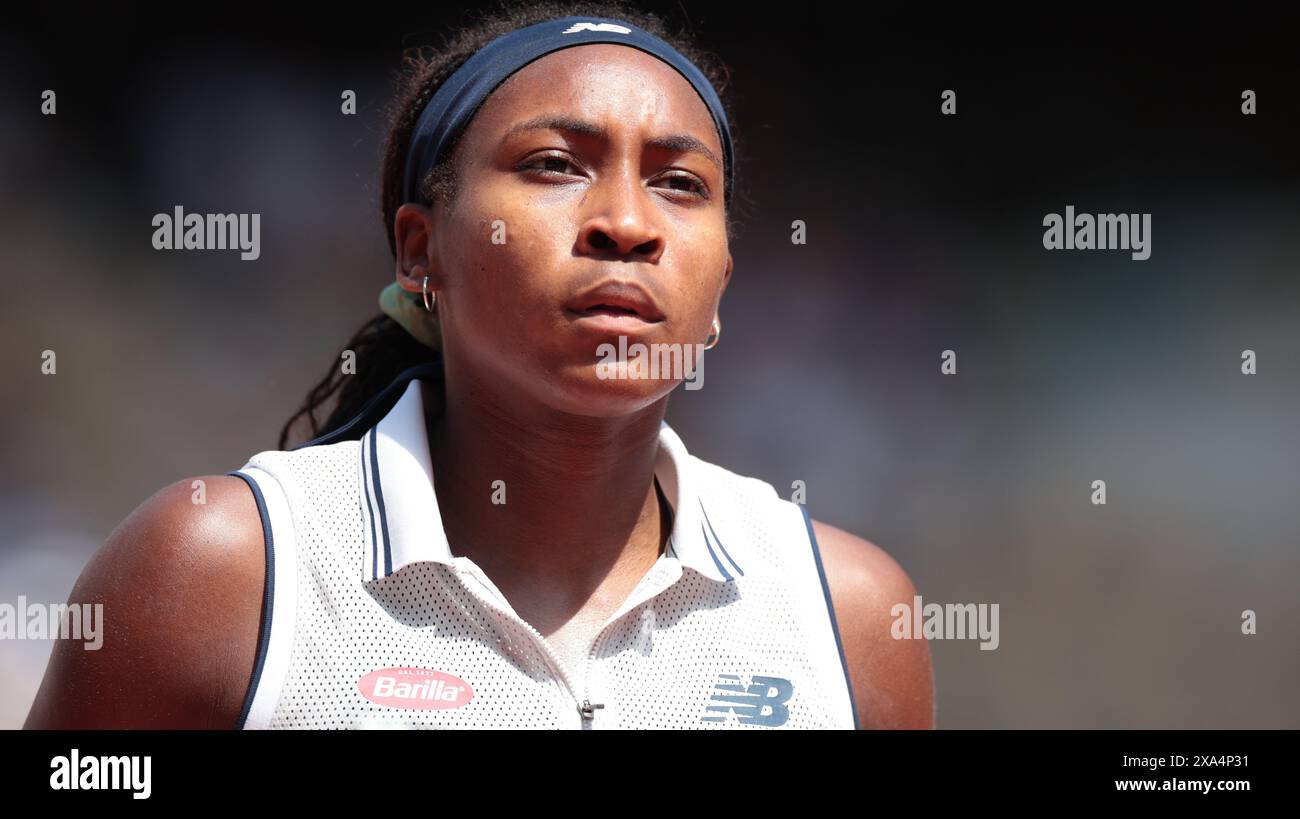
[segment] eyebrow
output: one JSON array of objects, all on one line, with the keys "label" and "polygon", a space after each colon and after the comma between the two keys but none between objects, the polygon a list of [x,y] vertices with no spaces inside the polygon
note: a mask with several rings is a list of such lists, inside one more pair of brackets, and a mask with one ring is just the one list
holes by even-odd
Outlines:
[{"label": "eyebrow", "polygon": [[[552,130],[579,134],[595,138],[605,142],[610,142],[610,134],[602,126],[564,114],[543,114],[511,127],[503,137],[503,141],[520,132],[536,130]],[[714,152],[707,147],[702,141],[691,135],[679,133],[653,137],[645,141],[644,145],[677,152],[693,152],[701,154],[707,158],[718,168],[722,169],[722,163]]]}]

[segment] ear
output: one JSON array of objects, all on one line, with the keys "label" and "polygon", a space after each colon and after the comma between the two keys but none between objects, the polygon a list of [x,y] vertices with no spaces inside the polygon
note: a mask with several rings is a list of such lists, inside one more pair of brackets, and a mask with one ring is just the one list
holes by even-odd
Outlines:
[{"label": "ear", "polygon": [[727,258],[726,267],[723,280],[719,292],[719,299],[725,291],[730,281],[734,263],[733,255],[728,251]]},{"label": "ear", "polygon": [[436,215],[432,208],[414,203],[406,203],[399,207],[394,218],[394,235],[397,254],[396,265],[396,279],[404,290],[419,293],[423,290],[424,277],[428,276],[431,290],[441,289],[445,283],[442,276],[442,266],[438,263],[434,238],[437,234]]}]

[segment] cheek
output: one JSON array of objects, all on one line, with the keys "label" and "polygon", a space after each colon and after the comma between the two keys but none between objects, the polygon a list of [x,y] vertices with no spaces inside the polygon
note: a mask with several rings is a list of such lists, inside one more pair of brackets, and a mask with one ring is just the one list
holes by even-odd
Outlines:
[{"label": "cheek", "polygon": [[459,224],[464,240],[456,245],[456,257],[452,264],[456,274],[455,286],[459,292],[457,329],[460,334],[490,348],[517,349],[520,345],[503,341],[536,334],[554,321],[550,315],[563,300],[551,272],[556,270],[554,239],[549,230],[528,224],[521,216],[507,212],[489,213],[485,210]]},{"label": "cheek", "polygon": [[674,267],[680,274],[680,285],[674,288],[675,300],[682,310],[683,324],[687,332],[700,331],[707,333],[718,305],[719,293],[722,286],[726,267],[726,245],[719,245],[716,234],[701,232],[691,237],[679,236],[678,241],[681,255]]}]

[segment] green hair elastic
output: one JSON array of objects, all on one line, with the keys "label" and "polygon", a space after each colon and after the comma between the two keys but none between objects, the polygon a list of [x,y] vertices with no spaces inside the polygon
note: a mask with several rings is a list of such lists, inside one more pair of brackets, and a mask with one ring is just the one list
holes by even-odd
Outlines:
[{"label": "green hair elastic", "polygon": [[440,334],[437,315],[425,309],[421,294],[405,290],[395,280],[380,291],[379,304],[383,312],[404,328],[413,337],[421,343],[435,350],[440,350]]}]

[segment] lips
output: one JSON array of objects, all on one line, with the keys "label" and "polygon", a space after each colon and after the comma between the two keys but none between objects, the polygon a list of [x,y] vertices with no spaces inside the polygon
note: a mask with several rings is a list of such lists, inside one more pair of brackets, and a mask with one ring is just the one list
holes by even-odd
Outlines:
[{"label": "lips", "polygon": [[651,295],[637,283],[623,280],[606,280],[595,287],[585,291],[566,305],[567,310],[582,316],[598,316],[602,315],[634,317],[646,322],[655,323],[663,321],[665,316]]}]

